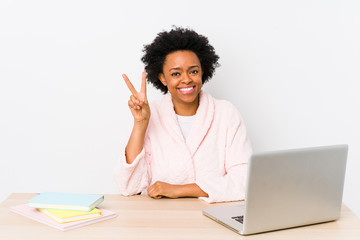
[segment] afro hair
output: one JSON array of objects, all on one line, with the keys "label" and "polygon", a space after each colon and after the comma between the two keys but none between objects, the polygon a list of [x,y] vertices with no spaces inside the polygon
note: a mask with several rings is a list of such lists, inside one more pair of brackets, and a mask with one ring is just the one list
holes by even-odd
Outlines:
[{"label": "afro hair", "polygon": [[202,82],[203,83],[207,82],[213,75],[216,67],[221,66],[218,62],[219,56],[215,52],[214,48],[209,43],[207,37],[199,34],[193,30],[185,28],[176,27],[168,32],[166,31],[160,32],[151,44],[145,45],[143,50],[144,54],[141,59],[145,66],[145,70],[147,73],[147,80],[152,83],[154,87],[162,91],[165,95],[168,91],[167,87],[163,85],[158,77],[159,74],[163,72],[163,66],[167,55],[176,51],[187,50],[194,52],[199,59],[203,71]]}]

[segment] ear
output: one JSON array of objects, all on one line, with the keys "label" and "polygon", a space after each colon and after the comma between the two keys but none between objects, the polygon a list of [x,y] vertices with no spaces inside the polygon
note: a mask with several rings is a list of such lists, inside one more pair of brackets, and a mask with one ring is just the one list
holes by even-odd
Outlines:
[{"label": "ear", "polygon": [[163,73],[160,73],[158,76],[158,77],[164,86],[167,86],[165,78]]}]

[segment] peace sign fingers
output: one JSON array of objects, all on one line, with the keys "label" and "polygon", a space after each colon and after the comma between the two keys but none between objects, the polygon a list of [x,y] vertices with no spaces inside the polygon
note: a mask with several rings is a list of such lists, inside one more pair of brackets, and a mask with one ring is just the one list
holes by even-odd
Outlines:
[{"label": "peace sign fingers", "polygon": [[134,96],[137,96],[138,93],[134,87],[129,79],[126,74],[123,74],[122,76],[124,79],[126,84],[131,92]]},{"label": "peace sign fingers", "polygon": [[137,91],[125,73],[122,76],[127,86],[128,87],[132,94],[129,101],[128,100],[128,105],[136,122],[139,122],[148,121],[150,117],[150,110],[147,99],[146,94],[146,74],[144,71],[142,74],[142,79],[140,92]]},{"label": "peace sign fingers", "polygon": [[142,80],[140,92],[137,92],[133,85],[129,79],[126,74],[124,74],[122,75],[129,89],[134,96],[145,102],[146,100],[146,72],[143,72],[142,75]]}]

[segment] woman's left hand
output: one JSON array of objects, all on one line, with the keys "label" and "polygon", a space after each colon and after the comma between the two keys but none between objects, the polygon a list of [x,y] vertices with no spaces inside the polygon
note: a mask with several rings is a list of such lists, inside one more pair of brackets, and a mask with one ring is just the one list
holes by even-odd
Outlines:
[{"label": "woman's left hand", "polygon": [[151,185],[148,189],[148,195],[153,198],[159,199],[163,197],[173,198],[186,197],[208,197],[208,194],[201,189],[197,184],[193,183],[182,185],[175,185],[159,181],[158,181]]},{"label": "woman's left hand", "polygon": [[174,185],[159,181],[158,181],[149,187],[147,191],[149,196],[153,198],[159,199],[163,197],[174,198],[178,198],[177,190],[179,185]]}]

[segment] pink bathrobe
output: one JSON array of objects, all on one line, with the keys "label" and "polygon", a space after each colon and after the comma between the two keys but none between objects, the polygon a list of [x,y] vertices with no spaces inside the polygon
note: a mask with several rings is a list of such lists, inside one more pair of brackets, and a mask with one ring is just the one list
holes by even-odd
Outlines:
[{"label": "pink bathrobe", "polygon": [[192,126],[187,139],[183,137],[174,109],[170,93],[166,94],[162,100],[151,105],[151,116],[144,142],[144,147],[132,164],[126,164],[125,154],[122,155],[114,172],[116,181],[121,194],[126,196],[136,194],[141,192],[145,193],[148,187],[157,181],[161,181],[179,185],[195,183],[210,196],[200,198],[211,203],[216,202],[240,200],[244,199],[248,161],[252,151],[250,142],[247,136],[245,125],[237,109],[229,101],[215,99],[203,91],[200,94],[200,103]]}]

